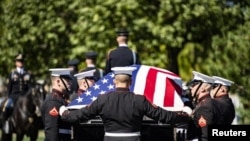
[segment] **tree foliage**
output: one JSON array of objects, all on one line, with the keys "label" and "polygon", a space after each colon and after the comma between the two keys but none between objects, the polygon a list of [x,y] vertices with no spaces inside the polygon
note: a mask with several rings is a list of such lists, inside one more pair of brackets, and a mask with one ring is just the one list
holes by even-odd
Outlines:
[{"label": "tree foliage", "polygon": [[[187,1],[183,0],[156,0],[152,1],[138,0],[93,0],[89,1],[73,0],[65,0],[61,1],[53,0],[24,0],[20,1],[14,0],[1,0],[0,33],[0,62],[3,69],[0,70],[1,76],[5,77],[14,66],[13,59],[16,53],[20,51],[25,53],[27,57],[26,66],[39,78],[45,79],[48,73],[48,69],[54,67],[66,67],[68,59],[77,58],[81,60],[80,68],[84,68],[84,53],[89,50],[94,50],[99,53],[98,60],[98,67],[104,67],[106,55],[109,50],[117,46],[115,39],[115,31],[120,28],[127,28],[130,32],[130,37],[129,46],[138,52],[143,64],[155,66],[168,69],[180,75],[184,80],[188,80],[192,78],[191,70],[200,71],[209,75],[218,75],[235,81],[235,88],[232,90],[242,96],[243,100],[250,97],[249,81],[249,61],[248,57],[250,53],[249,44],[249,2],[244,0],[208,0],[191,0]],[[244,102],[245,107],[249,108],[250,105]]]}]

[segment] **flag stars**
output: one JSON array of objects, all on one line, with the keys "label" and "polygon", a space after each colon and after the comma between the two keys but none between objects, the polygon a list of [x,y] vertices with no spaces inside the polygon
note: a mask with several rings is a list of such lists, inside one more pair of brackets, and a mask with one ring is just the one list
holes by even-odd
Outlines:
[{"label": "flag stars", "polygon": [[92,95],[91,94],[91,91],[89,91],[87,90],[85,94],[88,96]]},{"label": "flag stars", "polygon": [[102,81],[103,85],[104,84],[108,83],[108,79],[105,79],[105,77]]},{"label": "flag stars", "polygon": [[82,99],[80,96],[76,99],[78,103],[79,103],[83,101],[83,97]]},{"label": "flag stars", "polygon": [[105,94],[107,92],[102,90],[100,93],[101,94]]},{"label": "flag stars", "polygon": [[93,86],[95,90],[98,89],[100,89],[100,85],[95,84],[94,86]]},{"label": "flag stars", "polygon": [[91,100],[93,101],[97,99],[97,97],[92,97]]},{"label": "flag stars", "polygon": [[108,87],[109,90],[114,89],[114,85],[110,84]]},{"label": "flag stars", "polygon": [[112,78],[114,78],[114,73],[113,73],[109,76]]}]

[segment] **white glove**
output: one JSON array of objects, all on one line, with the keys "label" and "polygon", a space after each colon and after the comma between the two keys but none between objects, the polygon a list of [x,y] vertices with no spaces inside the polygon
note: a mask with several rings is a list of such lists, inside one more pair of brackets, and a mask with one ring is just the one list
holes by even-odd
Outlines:
[{"label": "white glove", "polygon": [[63,113],[69,109],[63,105],[63,107],[62,105],[59,109],[59,113],[61,117]]},{"label": "white glove", "polygon": [[184,106],[182,110],[182,112],[184,112],[188,114],[190,117],[192,113],[192,109],[190,107],[186,106]]}]

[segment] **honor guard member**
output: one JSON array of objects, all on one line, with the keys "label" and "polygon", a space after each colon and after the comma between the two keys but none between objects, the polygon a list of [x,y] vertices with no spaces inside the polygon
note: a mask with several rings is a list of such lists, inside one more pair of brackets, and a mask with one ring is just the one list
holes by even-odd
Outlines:
[{"label": "honor guard member", "polygon": [[82,94],[87,91],[87,89],[95,84],[94,72],[97,70],[93,70],[92,68],[92,70],[81,72],[74,75],[74,76],[77,80],[78,85],[79,87],[77,92],[72,99],[74,99],[81,95]]},{"label": "honor guard member", "polygon": [[[6,121],[7,122],[3,124],[4,126],[2,127],[6,130],[5,125],[7,126],[10,124],[6,123],[8,122],[8,118],[11,114],[16,102],[20,96],[25,94],[31,88],[35,85],[35,81],[34,77],[31,72],[26,69],[24,65],[25,57],[23,54],[19,53],[15,58],[15,64],[16,68],[12,70],[8,78],[8,84],[7,88],[8,94],[8,98],[3,109],[3,121]],[[11,131],[3,130],[7,133]]]},{"label": "honor guard member", "polygon": [[117,67],[112,69],[114,72],[114,83],[116,90],[101,95],[87,107],[81,109],[70,111],[64,106],[61,107],[59,112],[63,120],[74,123],[75,122],[84,121],[93,118],[99,114],[103,122],[105,134],[104,137],[104,141],[140,141],[140,133],[144,114],[151,118],[157,121],[164,123],[169,123],[188,122],[190,119],[189,115],[185,112],[181,111],[177,112],[167,111],[161,108],[151,104],[144,95],[135,94],[129,90],[132,80],[132,71],[136,68],[132,67]]},{"label": "honor guard member", "polygon": [[214,80],[213,78],[201,73],[194,71],[193,72],[193,76],[194,74],[193,80],[189,83],[189,87],[191,91],[191,96],[194,107],[193,114],[193,120],[189,125],[187,131],[187,140],[191,140],[195,139],[201,141],[207,141],[208,139],[208,125],[217,124],[218,124],[219,114],[219,112],[217,108],[216,109],[215,101],[211,98],[210,93]]},{"label": "honor guard member", "polygon": [[110,51],[107,56],[105,70],[105,74],[108,74],[110,71],[111,73],[111,68],[121,66],[130,66],[136,64],[141,64],[139,57],[139,55],[135,52],[131,50],[128,46],[128,43],[129,33],[127,30],[123,29],[116,32],[117,33],[117,37],[116,40],[118,44],[118,48],[115,49]]},{"label": "honor guard member", "polygon": [[69,68],[53,68],[55,69],[50,69],[51,73],[51,76],[52,90],[51,94],[47,96],[42,106],[41,110],[43,123],[44,123],[45,141],[70,141],[71,139],[71,126],[70,124],[66,122],[61,120],[61,118],[59,114],[59,110],[60,106],[65,105],[65,107],[68,103],[67,102],[67,95],[70,90],[71,86],[70,87],[71,83],[72,80]]},{"label": "honor guard member", "polygon": [[79,87],[78,92],[77,91],[78,96],[87,91],[87,89],[95,84],[95,79],[94,74],[96,70],[90,70],[88,71],[82,72],[74,75],[74,77],[76,77]]},{"label": "honor guard member", "polygon": [[102,69],[96,67],[96,62],[98,54],[98,53],[94,51],[90,51],[86,53],[85,56],[85,61],[87,68],[81,71],[82,72],[84,71],[95,70],[94,75],[95,81],[97,81],[101,78],[103,77],[104,73]]},{"label": "honor guard member", "polygon": [[235,82],[233,82],[224,78],[222,78],[217,76],[213,76],[211,77],[215,80],[213,85],[213,89],[211,93],[212,98],[214,98],[218,105],[220,112],[221,116],[220,117],[220,124],[231,125],[235,117],[235,108],[231,98],[229,97],[229,93],[231,85]]},{"label": "honor guard member", "polygon": [[78,66],[80,61],[77,59],[71,59],[73,60],[69,60],[68,63],[68,68],[69,68],[71,69],[70,73],[73,80],[72,81],[71,89],[70,93],[70,97],[72,97],[76,92],[77,94],[78,88],[78,86],[76,78],[73,76],[78,73],[79,69],[78,71]]}]

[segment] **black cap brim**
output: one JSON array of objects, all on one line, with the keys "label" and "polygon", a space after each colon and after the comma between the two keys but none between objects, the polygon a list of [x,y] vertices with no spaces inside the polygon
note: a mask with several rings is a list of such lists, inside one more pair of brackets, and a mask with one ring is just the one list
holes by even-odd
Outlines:
[{"label": "black cap brim", "polygon": [[60,77],[64,78],[65,79],[73,80],[73,78],[71,76],[67,75],[61,75]]}]

